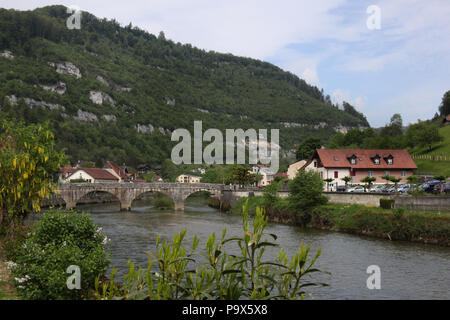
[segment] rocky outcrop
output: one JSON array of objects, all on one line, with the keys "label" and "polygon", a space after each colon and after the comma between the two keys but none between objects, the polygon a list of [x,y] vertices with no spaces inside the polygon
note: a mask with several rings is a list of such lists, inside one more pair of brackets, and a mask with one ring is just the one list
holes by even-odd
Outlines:
[{"label": "rocky outcrop", "polygon": [[109,102],[111,105],[115,106],[115,101],[107,94],[103,92],[99,91],[90,91],[90,99],[93,103],[101,105],[105,102]]},{"label": "rocky outcrop", "polygon": [[64,95],[67,89],[67,87],[65,83],[60,81],[57,84],[53,85],[40,85],[40,87],[47,91],[55,92],[56,93],[60,95]]},{"label": "rocky outcrop", "polygon": [[124,87],[120,85],[114,84],[107,80],[103,77],[99,75],[96,78],[98,81],[102,83],[111,88],[115,89],[116,91],[123,92],[131,92],[132,88],[128,87]]},{"label": "rocky outcrop", "polygon": [[313,125],[314,130],[315,129],[324,128],[329,125],[325,122],[320,122],[319,124],[315,125]]},{"label": "rocky outcrop", "polygon": [[105,121],[109,122],[113,121],[111,122],[115,122],[117,119],[118,118],[114,115],[103,115],[102,117]]},{"label": "rocky outcrop", "polygon": [[78,109],[77,114],[78,115],[74,117],[75,120],[80,121],[85,121],[89,122],[98,121],[98,119],[96,115],[92,113]]},{"label": "rocky outcrop", "polygon": [[300,128],[308,126],[307,124],[296,123],[286,122],[282,122],[281,124],[286,128],[296,128],[296,127]]},{"label": "rocky outcrop", "polygon": [[12,52],[8,50],[4,50],[4,51],[0,53],[0,57],[7,58],[5,59],[13,60],[14,58],[14,56]]},{"label": "rocky outcrop", "polygon": [[49,62],[48,64],[52,67],[56,67],[56,72],[60,73],[61,74],[74,76],[78,79],[82,77],[80,70],[73,63],[69,62],[57,63]]},{"label": "rocky outcrop", "polygon": [[336,132],[340,132],[341,133],[346,134],[350,128],[348,127],[342,126],[344,125],[339,124],[339,125],[333,128]]},{"label": "rocky outcrop", "polygon": [[170,97],[165,97],[165,101],[167,105],[175,106],[176,104],[176,100],[174,99],[168,98]]},{"label": "rocky outcrop", "polygon": [[96,78],[98,81],[108,86],[110,86],[109,82],[101,76],[99,74]]},{"label": "rocky outcrop", "polygon": [[[65,107],[61,105],[57,104],[49,103],[44,101],[40,101],[29,98],[23,98],[24,102],[31,108],[41,107],[46,108],[53,111],[65,111]],[[12,96],[7,96],[7,100],[8,99],[10,104],[13,105],[17,105],[19,99],[14,95],[10,95]]]},{"label": "rocky outcrop", "polygon": [[118,91],[123,92],[131,92],[132,90],[132,88],[128,87],[123,87],[119,85],[116,85],[115,89]]},{"label": "rocky outcrop", "polygon": [[147,125],[137,124],[135,127],[138,133],[142,133],[144,134],[149,133],[153,133],[154,129],[154,126],[150,124]]}]

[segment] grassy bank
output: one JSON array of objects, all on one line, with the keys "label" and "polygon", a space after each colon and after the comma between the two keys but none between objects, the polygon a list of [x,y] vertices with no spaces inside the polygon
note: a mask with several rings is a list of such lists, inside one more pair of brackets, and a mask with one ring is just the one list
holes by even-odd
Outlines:
[{"label": "grassy bank", "polygon": [[[392,240],[399,240],[434,244],[445,246],[450,246],[449,236],[450,232],[450,216],[431,213],[409,212],[402,209],[384,209],[377,207],[369,207],[361,205],[337,204],[329,204],[318,206],[306,212],[292,212],[286,199],[279,199],[272,209],[267,211],[270,221],[290,224],[310,228],[350,233]],[[248,209],[250,214],[254,214],[257,206],[263,206],[263,197],[250,197],[248,201]],[[242,206],[247,199],[242,197],[231,210],[234,215],[242,212]]]}]

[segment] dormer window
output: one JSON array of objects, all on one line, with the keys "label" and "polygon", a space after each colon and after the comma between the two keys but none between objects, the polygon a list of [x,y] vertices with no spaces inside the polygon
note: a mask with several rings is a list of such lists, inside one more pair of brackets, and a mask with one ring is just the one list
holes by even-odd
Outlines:
[{"label": "dormer window", "polygon": [[374,163],[377,165],[381,164],[380,163],[380,158],[376,157],[378,158],[374,158]]},{"label": "dormer window", "polygon": [[336,156],[334,156],[334,161],[339,161],[338,157]]},{"label": "dormer window", "polygon": [[391,157],[387,159],[387,161],[388,165],[392,165],[393,163],[393,158]]},{"label": "dormer window", "polygon": [[356,159],[357,158],[354,157],[350,158],[350,163],[354,165],[355,163],[356,165]]}]

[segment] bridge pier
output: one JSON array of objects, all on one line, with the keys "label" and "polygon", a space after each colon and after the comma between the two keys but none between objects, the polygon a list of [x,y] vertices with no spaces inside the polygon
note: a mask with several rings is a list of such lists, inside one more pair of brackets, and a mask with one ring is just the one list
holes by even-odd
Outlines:
[{"label": "bridge pier", "polygon": [[180,201],[174,201],[174,207],[176,211],[184,211],[184,201],[182,200]]},{"label": "bridge pier", "polygon": [[131,201],[120,201],[120,211],[131,211]]},{"label": "bridge pier", "polygon": [[76,202],[72,201],[66,201],[66,204],[65,209],[68,211],[74,209],[76,206]]}]

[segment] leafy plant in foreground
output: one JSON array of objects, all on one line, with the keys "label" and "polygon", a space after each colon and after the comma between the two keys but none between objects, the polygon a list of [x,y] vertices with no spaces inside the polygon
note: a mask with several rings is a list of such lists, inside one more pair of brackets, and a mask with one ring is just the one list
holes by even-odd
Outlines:
[{"label": "leafy plant in foreground", "polygon": [[[309,286],[326,286],[326,284],[306,281],[304,276],[321,271],[312,267],[322,252],[320,248],[313,258],[309,259],[310,246],[304,247],[303,242],[295,255],[291,259],[282,248],[274,261],[263,260],[267,247],[277,247],[277,235],[264,233],[268,220],[263,209],[258,208],[252,224],[249,219],[247,205],[244,204],[242,225],[244,235],[226,238],[227,229],[223,230],[221,237],[217,239],[214,233],[209,236],[202,254],[196,251],[199,243],[198,237],[194,236],[192,244],[189,250],[183,246],[183,241],[186,234],[186,230],[174,235],[172,244],[157,238],[156,247],[156,254],[148,253],[148,266],[146,270],[137,267],[129,261],[128,266],[129,272],[125,275],[123,283],[119,285],[115,280],[116,270],[113,269],[110,280],[106,282],[101,282],[98,277],[95,284],[96,290],[95,296],[99,299],[148,299],[152,300],[167,299],[173,300],[178,299],[225,299],[229,300],[242,299],[303,299],[307,293],[304,289]],[[238,255],[229,254],[225,251],[227,246],[233,243],[237,244],[239,251]],[[203,257],[202,261],[196,261],[199,256]]]}]

